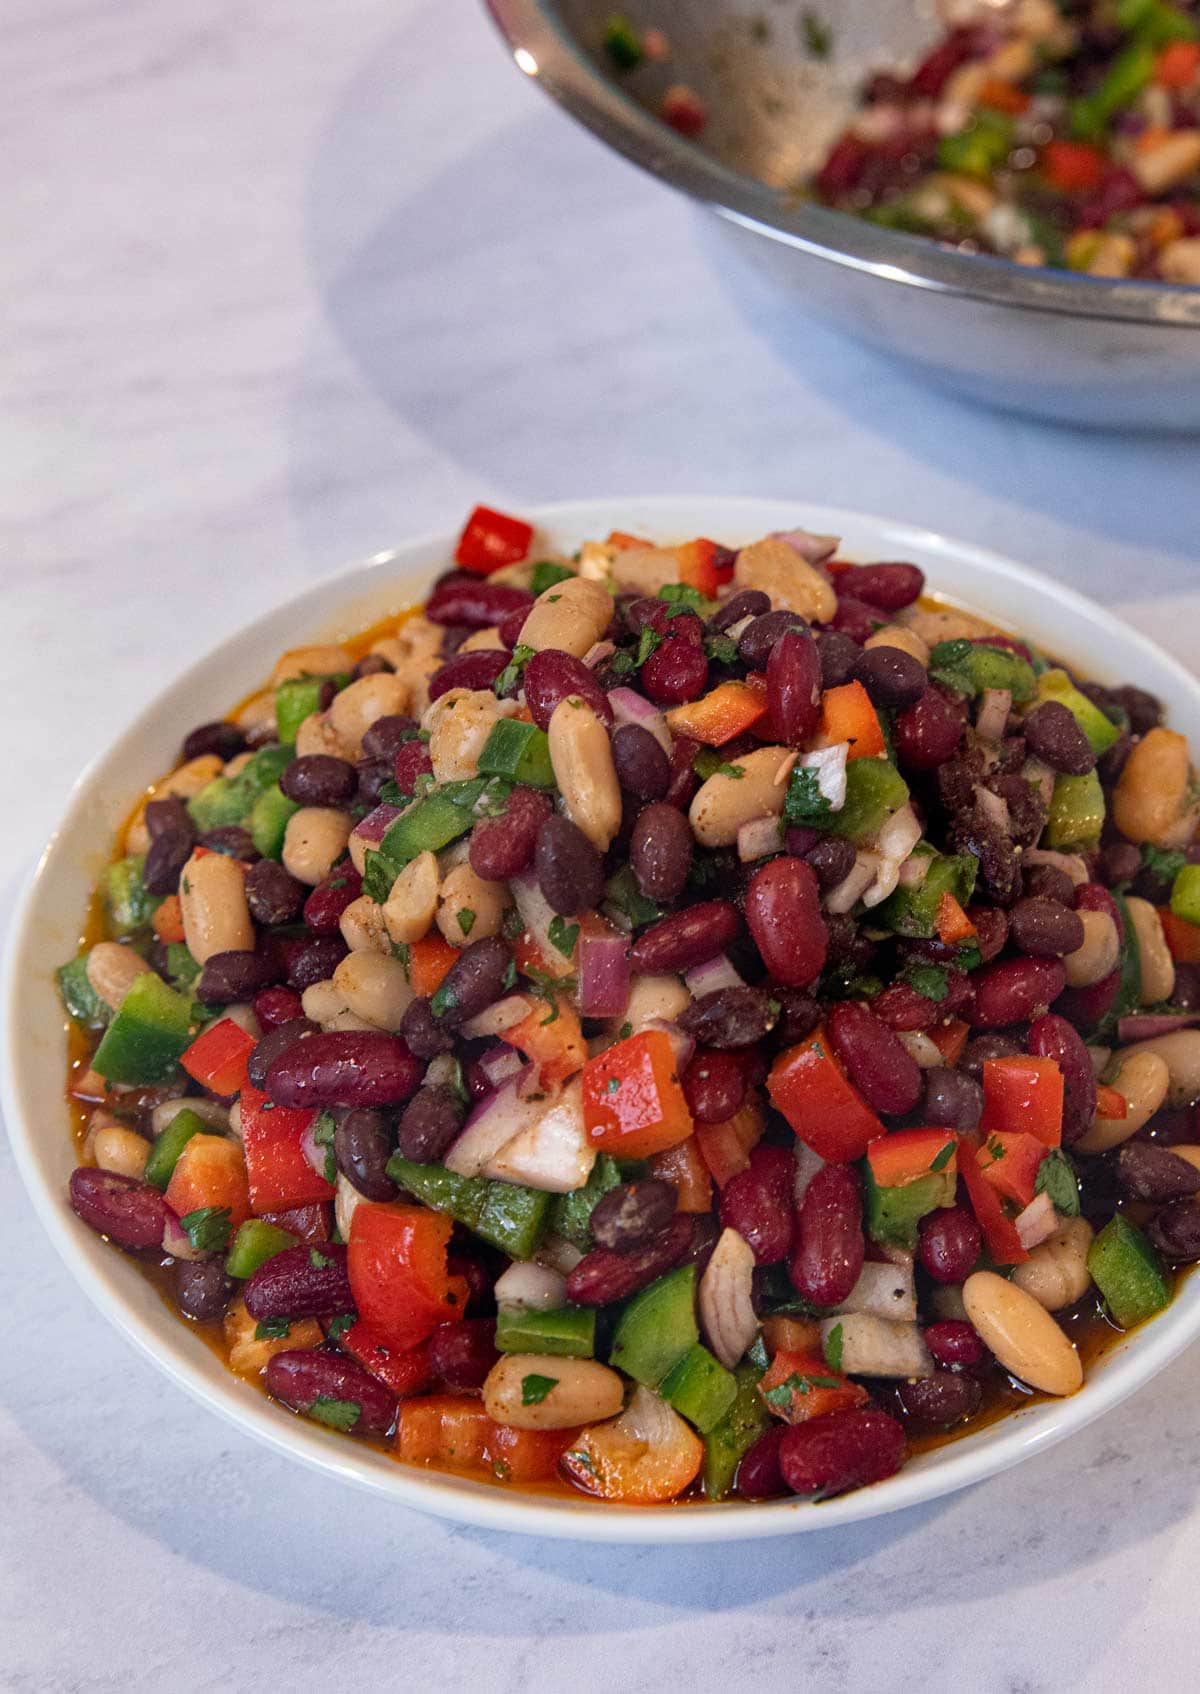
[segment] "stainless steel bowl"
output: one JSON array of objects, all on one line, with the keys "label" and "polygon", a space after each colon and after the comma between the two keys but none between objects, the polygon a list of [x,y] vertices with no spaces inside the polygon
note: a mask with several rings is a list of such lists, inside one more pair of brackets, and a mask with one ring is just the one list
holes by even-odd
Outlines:
[{"label": "stainless steel bowl", "polygon": [[[660,27],[671,41],[671,60],[619,78],[608,65],[601,40],[614,0],[486,0],[520,68],[576,118],[642,168],[693,197],[715,215],[724,234],[798,299],[797,304],[906,364],[916,374],[946,389],[992,406],[1088,426],[1184,431],[1200,430],[1200,288],[1093,278],[954,251],[796,199],[794,187],[820,158],[845,118],[856,82],[866,68],[911,60],[939,29],[930,6],[900,0],[623,0],[639,27]],[[670,81],[689,84],[712,114],[700,140],[688,141],[658,119],[651,107]],[[818,62],[806,50],[802,15],[816,10],[834,24],[834,51]]]}]

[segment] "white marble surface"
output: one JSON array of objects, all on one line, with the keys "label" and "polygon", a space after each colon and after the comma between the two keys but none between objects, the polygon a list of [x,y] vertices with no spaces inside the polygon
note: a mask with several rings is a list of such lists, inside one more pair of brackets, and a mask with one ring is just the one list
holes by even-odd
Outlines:
[{"label": "white marble surface", "polygon": [[[960,409],[781,310],[715,248],[696,213],[577,132],[513,71],[470,0],[170,0],[8,0],[0,20],[0,285],[5,331],[0,349],[0,616],[7,688],[0,732],[9,805],[0,839],[0,924],[78,769],[186,657],[319,574],[413,532],[453,523],[478,496],[509,505],[591,492],[717,490],[820,498],[889,513],[1009,551],[1119,605],[1189,661],[1200,599],[1195,446],[1074,436]],[[67,1278],[37,1229],[1,1143],[0,1685],[11,1690],[393,1687],[507,1690],[773,1687],[1002,1692],[1196,1685],[1200,1358],[1193,1353],[1101,1425],[1007,1477],[932,1507],[830,1536],[690,1552],[567,1547],[452,1529],[351,1494],[290,1467],[209,1419],[120,1343]]]}]

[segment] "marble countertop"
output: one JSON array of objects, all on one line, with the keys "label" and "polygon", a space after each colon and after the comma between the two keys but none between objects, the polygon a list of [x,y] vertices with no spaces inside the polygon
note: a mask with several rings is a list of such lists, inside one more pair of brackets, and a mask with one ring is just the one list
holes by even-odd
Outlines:
[{"label": "marble countertop", "polygon": [[[1080,436],[969,410],[915,386],[869,355],[794,317],[712,241],[700,215],[573,127],[510,67],[479,6],[423,0],[172,0],[7,0],[3,29],[0,480],[0,619],[7,680],[2,763],[14,809],[0,834],[0,926],[79,769],[182,662],[307,582],[407,535],[452,524],[479,497],[508,507],[591,493],[735,491],[853,504],[995,546],[1093,592],[1193,663],[1200,560],[1195,444]],[[1,1142],[0,1686],[14,1690],[446,1687],[504,1691],[775,1687],[997,1692],[1117,1689],[1150,1672],[1163,1688],[1192,1687],[1200,1633],[1192,1575],[1200,1555],[1200,1451],[1193,1447],[1200,1364],[1195,1351],[1099,1425],[1005,1477],[926,1508],[824,1536],[676,1551],[569,1546],[456,1529],[343,1490],[289,1465],[211,1419],[129,1350],[74,1287],[41,1234]]]}]

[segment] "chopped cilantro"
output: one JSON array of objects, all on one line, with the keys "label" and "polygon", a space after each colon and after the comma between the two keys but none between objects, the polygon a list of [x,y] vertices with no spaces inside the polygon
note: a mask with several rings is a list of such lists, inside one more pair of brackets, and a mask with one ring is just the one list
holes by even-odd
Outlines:
[{"label": "chopped cilantro", "polygon": [[709,659],[722,664],[732,664],[737,661],[738,653],[737,643],[731,638],[722,634],[705,637],[703,644],[704,652]]},{"label": "chopped cilantro", "polygon": [[627,675],[636,668],[633,656],[627,652],[619,651],[608,659],[608,667],[615,675]]},{"label": "chopped cilantro", "polygon": [[454,990],[444,981],[435,992],[430,1001],[430,1008],[434,1017],[439,1018],[455,1008],[458,1004],[458,997]]},{"label": "chopped cilantro", "polygon": [[516,986],[517,978],[517,973],[515,961],[510,959],[502,979],[502,987],[506,990],[510,990]]},{"label": "chopped cilantro", "polygon": [[626,1020],[620,1027],[618,1034],[618,1040],[621,1041],[628,1039],[632,1034],[632,1024]]},{"label": "chopped cilantro", "polygon": [[193,1248],[199,1252],[208,1253],[223,1251],[228,1247],[231,1230],[231,1211],[229,1207],[209,1207],[200,1208],[183,1215],[179,1221]]},{"label": "chopped cilantro", "polygon": [[574,573],[567,567],[552,561],[537,561],[533,566],[531,578],[531,590],[535,596],[539,596],[557,583],[569,579]]},{"label": "chopped cilantro", "polygon": [[748,1350],[746,1355],[748,1362],[761,1371],[765,1371],[769,1366],[770,1361],[761,1331]]},{"label": "chopped cilantro", "polygon": [[456,918],[463,936],[469,935],[476,920],[476,913],[468,908],[462,908],[456,914]]},{"label": "chopped cilantro", "polygon": [[1007,1156],[1007,1150],[994,1135],[986,1144],[986,1149],[994,1163],[999,1162]]},{"label": "chopped cilantro", "polygon": [[310,1265],[314,1268],[319,1269],[327,1268],[334,1262],[332,1258],[320,1252],[316,1247],[310,1249],[309,1258]]},{"label": "chopped cilantro", "polygon": [[662,643],[663,638],[652,628],[648,625],[643,625],[640,633],[638,649],[634,661],[635,667],[639,668],[643,665]]},{"label": "chopped cilantro", "polygon": [[514,905],[505,909],[502,917],[501,932],[505,939],[515,940],[521,936],[525,929],[525,925],[518,909]]},{"label": "chopped cilantro", "polygon": [[497,677],[493,685],[493,691],[498,696],[502,696],[516,686],[528,661],[534,656],[535,649],[525,644],[518,644],[513,651],[512,659]]},{"label": "chopped cilantro", "polygon": [[511,1477],[511,1467],[505,1459],[496,1459],[492,1466],[492,1474],[499,1481],[507,1482]]},{"label": "chopped cilantro", "polygon": [[840,1372],[842,1368],[844,1335],[843,1326],[839,1321],[829,1333],[826,1339],[824,1348],[825,1358],[833,1370]]},{"label": "chopped cilantro", "polygon": [[362,1408],[359,1402],[344,1400],[324,1395],[318,1395],[308,1408],[308,1416],[334,1429],[347,1433],[352,1431],[360,1418]]},{"label": "chopped cilantro", "polygon": [[325,1148],[324,1174],[326,1181],[332,1184],[336,1183],[337,1177],[336,1161],[333,1149],[336,1121],[330,1111],[322,1110],[313,1126],[313,1138],[315,1145]]},{"label": "chopped cilantro", "polygon": [[671,616],[689,611],[694,612],[703,619],[707,620],[717,608],[717,602],[703,595],[694,586],[684,583],[672,583],[663,585],[658,591],[658,598],[667,603],[672,609]]},{"label": "chopped cilantro", "polygon": [[411,948],[407,942],[392,943],[392,953],[401,963],[406,975],[410,975],[411,963]]},{"label": "chopped cilantro", "polygon": [[905,970],[902,977],[914,991],[929,1000],[938,1003],[944,1000],[950,991],[947,972],[943,967],[935,965],[911,964]]},{"label": "chopped cilantro", "polygon": [[290,1320],[284,1316],[260,1321],[255,1327],[255,1339],[260,1340],[282,1339],[288,1336],[290,1329]]},{"label": "chopped cilantro", "polygon": [[344,1313],[335,1317],[330,1321],[327,1332],[328,1338],[333,1341],[339,1341],[354,1324],[356,1320],[355,1313]]},{"label": "chopped cilantro", "polygon": [[938,1173],[946,1167],[955,1153],[957,1142],[952,1139],[939,1151],[931,1163],[930,1168],[931,1173]]},{"label": "chopped cilantro", "polygon": [[765,1391],[763,1397],[773,1407],[784,1410],[790,1407],[795,1394],[805,1395],[817,1388],[840,1388],[842,1384],[837,1378],[813,1374],[793,1373],[782,1382]]},{"label": "chopped cilantro", "polygon": [[742,780],[745,774],[744,767],[734,763],[725,762],[718,765],[714,774],[720,774],[735,780]]},{"label": "chopped cilantro", "polygon": [[1052,1149],[1041,1162],[1035,1181],[1035,1194],[1047,1193],[1056,1212],[1069,1216],[1078,1216],[1081,1209],[1078,1185],[1074,1170],[1068,1158],[1058,1149]]},{"label": "chopped cilantro", "polygon": [[528,1374],[522,1380],[522,1404],[528,1406],[542,1403],[561,1379],[535,1374]]},{"label": "chopped cilantro", "polygon": [[830,801],[820,788],[818,770],[812,767],[794,766],[790,776],[785,802],[785,816],[789,822],[801,825],[812,824],[831,812]]},{"label": "chopped cilantro", "polygon": [[562,916],[556,914],[548,926],[548,937],[552,945],[566,958],[570,958],[573,952],[580,933],[580,925],[576,923],[567,923]]},{"label": "chopped cilantro", "polygon": [[621,1084],[620,1079],[611,1076],[606,1083],[606,1091],[610,1094],[614,1094],[619,1091]]},{"label": "chopped cilantro", "polygon": [[1185,853],[1177,850],[1165,850],[1146,843],[1142,850],[1142,862],[1145,869],[1165,883],[1173,883],[1175,878],[1187,862]]},{"label": "chopped cilantro", "polygon": [[982,963],[982,952],[976,943],[959,945],[955,958],[955,968],[968,973],[979,967]]}]

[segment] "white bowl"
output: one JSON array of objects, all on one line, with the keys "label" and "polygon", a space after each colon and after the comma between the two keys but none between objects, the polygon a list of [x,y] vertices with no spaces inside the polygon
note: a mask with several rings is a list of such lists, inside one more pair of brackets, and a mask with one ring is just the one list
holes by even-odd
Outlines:
[{"label": "white bowl", "polygon": [[[1072,1434],[1121,1401],[1173,1359],[1200,1331],[1200,1278],[1188,1278],[1171,1308],[1107,1352],[1075,1398],[1031,1406],[980,1432],[913,1460],[888,1481],[819,1505],[799,1501],[662,1508],[615,1507],[564,1496],[531,1495],[410,1467],[292,1415],[233,1374],[171,1313],[135,1264],[79,1223],[67,1203],[67,1183],[75,1161],[63,1096],[65,1026],[52,971],[72,955],[91,886],[108,858],[113,834],[148,781],[171,766],[184,733],[257,688],[278,652],[307,640],[337,639],[421,599],[430,580],[449,560],[454,538],[440,535],[379,556],[305,593],[218,647],[181,676],[83,776],[21,902],[5,961],[3,1103],[17,1161],[36,1208],[65,1264],[102,1312],[167,1375],[206,1406],[284,1454],[409,1506],[487,1528],[594,1541],[679,1543],[758,1537],[824,1529],[915,1505],[987,1477]],[[865,560],[908,558],[925,568],[931,589],[1022,631],[1101,681],[1137,683],[1160,695],[1172,724],[1200,742],[1200,683],[1160,649],[1101,608],[1047,578],[985,551],[919,529],[824,507],[749,499],[665,497],[579,502],[544,508],[536,516],[545,535],[567,549],[616,527],[668,540],[703,534],[733,544],[797,524],[843,536],[845,554]]]}]

